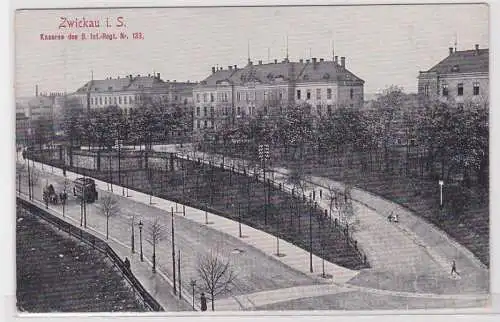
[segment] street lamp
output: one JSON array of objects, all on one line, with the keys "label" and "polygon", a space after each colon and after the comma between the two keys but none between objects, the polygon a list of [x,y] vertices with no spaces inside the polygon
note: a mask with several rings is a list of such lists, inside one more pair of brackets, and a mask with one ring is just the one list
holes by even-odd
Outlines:
[{"label": "street lamp", "polygon": [[140,236],[140,258],[141,262],[145,261],[143,260],[143,256],[142,239],[142,231],[143,225],[142,220],[140,220],[138,226],[139,226]]},{"label": "street lamp", "polygon": [[194,311],[195,308],[195,294],[196,280],[194,279],[193,278],[190,282],[190,284],[192,288],[192,307]]},{"label": "street lamp", "polygon": [[135,253],[135,237],[134,230],[135,216],[132,216],[132,221],[131,226],[132,230],[131,235],[131,252],[134,253]]},{"label": "street lamp", "polygon": [[442,209],[443,205],[443,188],[444,182],[443,180],[439,180],[440,192],[440,206]]}]

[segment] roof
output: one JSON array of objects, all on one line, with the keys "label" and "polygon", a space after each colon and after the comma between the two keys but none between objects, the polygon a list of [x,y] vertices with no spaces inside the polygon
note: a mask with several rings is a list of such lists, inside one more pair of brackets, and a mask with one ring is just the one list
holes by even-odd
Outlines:
[{"label": "roof", "polygon": [[249,82],[265,84],[273,84],[285,81],[307,82],[328,81],[334,82],[337,81],[353,81],[365,83],[364,81],[348,70],[333,61],[301,62],[292,62],[284,61],[279,63],[259,64],[249,64],[243,68],[237,69],[233,69],[217,70],[201,82],[199,86],[215,86],[225,81],[234,85],[242,85]]},{"label": "roof", "polygon": [[440,74],[457,73],[464,73],[483,72],[488,73],[489,69],[489,49],[480,49],[476,50],[456,51],[452,53],[447,57],[430,69],[428,72],[435,72]]},{"label": "roof", "polygon": [[153,76],[138,76],[134,77],[128,76],[130,77],[116,78],[110,78],[102,80],[92,80],[87,83],[76,91],[77,93],[96,92],[123,91],[129,90],[150,89],[160,89],[164,88],[165,90],[174,88],[178,86],[194,86],[194,83],[172,82],[165,82],[160,78]]}]

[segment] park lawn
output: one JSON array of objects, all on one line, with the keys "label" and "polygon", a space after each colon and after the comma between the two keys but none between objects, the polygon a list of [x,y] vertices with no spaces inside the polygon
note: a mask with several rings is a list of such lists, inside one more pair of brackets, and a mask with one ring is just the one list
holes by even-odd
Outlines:
[{"label": "park lawn", "polygon": [[49,224],[44,222],[35,215],[24,211],[19,204],[17,210],[16,238],[17,296],[17,306],[20,311],[32,313],[65,312],[141,312],[147,310],[121,276],[119,272],[106,257],[86,244],[64,235]]}]

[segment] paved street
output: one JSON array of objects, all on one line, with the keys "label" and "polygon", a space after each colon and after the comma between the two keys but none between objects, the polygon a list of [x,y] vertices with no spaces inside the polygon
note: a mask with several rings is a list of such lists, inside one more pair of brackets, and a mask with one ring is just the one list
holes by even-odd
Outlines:
[{"label": "paved street", "polygon": [[[190,299],[189,279],[196,276],[195,270],[197,256],[217,246],[224,256],[229,256],[239,277],[230,293],[220,297],[216,303],[216,310],[263,309],[277,303],[293,303],[295,309],[306,309],[309,305],[307,300],[300,301],[301,298],[320,298],[333,299],[340,293],[357,297],[359,292],[367,293],[371,296],[387,297],[388,301],[398,298],[395,305],[404,308],[416,301],[411,293],[402,293],[397,291],[422,292],[422,297],[418,298],[419,303],[440,301],[448,303],[453,296],[437,299],[431,293],[453,293],[449,292],[438,292],[432,287],[417,289],[402,287],[394,287],[393,278],[384,284],[378,283],[378,279],[362,278],[376,272],[380,272],[380,268],[363,271],[359,274],[328,263],[327,272],[336,272],[333,279],[327,280],[319,278],[321,260],[315,257],[315,273],[308,274],[308,256],[306,252],[300,253],[296,247],[281,240],[279,249],[288,256],[280,257],[274,256],[276,243],[273,237],[249,227],[242,225],[244,238],[238,238],[238,225],[230,220],[208,213],[209,226],[205,224],[205,212],[186,207],[186,217],[182,216],[182,206],[178,205],[175,221],[176,248],[181,250],[182,280],[185,298]],[[170,218],[168,210],[176,204],[153,197],[153,205],[149,205],[149,196],[129,190],[130,198],[120,197],[121,214],[110,219],[110,232],[112,247],[122,247],[121,254],[130,256],[131,224],[131,215],[136,215],[136,222],[140,217],[146,225],[155,217],[161,218],[165,228],[165,238],[157,249],[157,258],[159,265],[159,275],[168,280],[172,277]],[[88,226],[102,233],[105,229],[105,220],[94,205],[89,205]],[[68,206],[68,215],[75,220],[79,221],[80,207],[71,196]],[[466,295],[457,302],[473,304],[486,302],[486,297],[482,295]],[[61,183],[61,170],[55,169],[52,176],[50,167],[45,166],[46,176]],[[151,259],[151,244],[144,242],[144,253],[147,258]],[[141,266],[137,252],[132,258],[132,266]],[[136,226],[135,235],[135,247],[138,252],[138,231]],[[123,189],[114,186],[114,194],[121,195]],[[377,288],[387,288],[386,293],[379,294]],[[140,274],[152,276],[149,271],[142,269]],[[97,182],[98,187],[106,189],[106,183]],[[43,179],[39,181],[38,196],[40,195]],[[364,309],[369,307],[360,303],[356,309]],[[76,175],[68,172],[68,178],[72,179]],[[403,284],[408,284],[408,277],[405,275]],[[60,210],[60,206],[56,206],[55,210]],[[382,217],[373,213],[373,217]],[[105,192],[101,190],[100,197]],[[447,277],[452,282],[458,282]],[[143,238],[147,238],[145,232]],[[313,285],[320,283],[324,285]]]}]

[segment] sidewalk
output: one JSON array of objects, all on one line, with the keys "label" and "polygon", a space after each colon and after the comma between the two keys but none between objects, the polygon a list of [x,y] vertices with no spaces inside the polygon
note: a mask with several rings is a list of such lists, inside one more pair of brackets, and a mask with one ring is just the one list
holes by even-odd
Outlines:
[{"label": "sidewalk", "polygon": [[[356,213],[359,223],[353,231],[354,238],[358,240],[362,249],[367,255],[368,261],[374,270],[399,275],[404,274],[421,275],[431,275],[445,284],[449,284],[449,272],[451,268],[451,262],[455,260],[463,278],[461,282],[463,291],[478,292],[487,292],[489,287],[489,271],[473,254],[464,247],[453,240],[443,232],[405,208],[385,199],[359,189],[353,189],[352,194]],[[319,188],[325,197],[330,185],[341,189],[343,184],[323,177],[310,177],[310,186],[305,193],[309,195],[314,189],[319,198]],[[175,146],[162,147],[162,151],[177,152],[180,157],[199,158],[208,163],[208,159],[217,164],[222,163],[222,156],[182,150]],[[274,168],[274,181],[291,188],[286,182],[288,170],[284,168]],[[246,160],[224,157],[224,163],[229,167],[233,164],[249,164]],[[399,224],[388,223],[387,216],[393,210],[399,214]],[[318,204],[324,209],[329,209],[328,201],[324,198]],[[454,292],[456,287],[449,285],[449,291]],[[252,171],[248,171],[249,175],[253,175]]]}]

